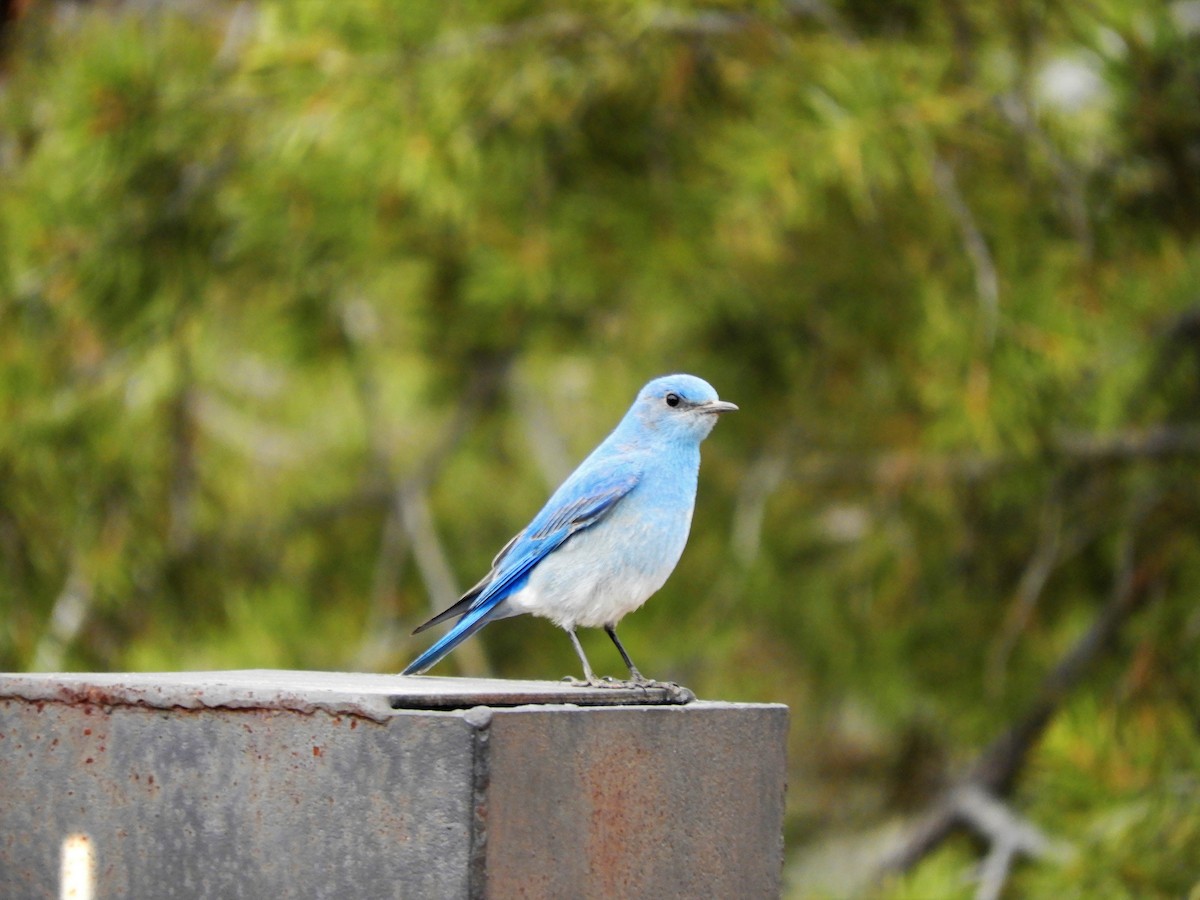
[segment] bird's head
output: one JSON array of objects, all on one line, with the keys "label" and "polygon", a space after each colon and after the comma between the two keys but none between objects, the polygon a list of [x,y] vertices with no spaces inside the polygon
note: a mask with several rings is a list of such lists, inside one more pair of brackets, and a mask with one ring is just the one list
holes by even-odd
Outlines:
[{"label": "bird's head", "polygon": [[654,432],[683,440],[701,441],[712,431],[719,414],[739,409],[735,404],[720,400],[714,388],[701,378],[686,374],[674,374],[652,380],[642,388],[631,411],[642,426]]}]

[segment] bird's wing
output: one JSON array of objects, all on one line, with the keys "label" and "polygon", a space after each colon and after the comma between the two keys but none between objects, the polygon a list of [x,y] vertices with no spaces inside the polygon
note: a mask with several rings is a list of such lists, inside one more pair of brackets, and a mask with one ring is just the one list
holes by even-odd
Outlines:
[{"label": "bird's wing", "polygon": [[499,560],[493,577],[474,599],[472,609],[497,601],[507,594],[534,566],[574,534],[596,523],[636,486],[640,479],[639,472],[624,471],[599,479],[589,479],[586,489],[578,496],[545,508]]},{"label": "bird's wing", "polygon": [[598,472],[560,499],[556,493],[528,527],[509,540],[493,559],[490,571],[455,603],[415,629],[415,634],[448,619],[463,615],[486,601],[485,590],[488,596],[512,584],[518,578],[571,535],[597,521],[640,481],[640,470],[628,467]]},{"label": "bird's wing", "polygon": [[453,605],[419,627],[417,632],[454,616],[463,616],[456,626],[408,667],[404,674],[423,671],[485,624],[491,611],[522,582],[537,564],[574,534],[598,522],[624,497],[637,486],[641,477],[640,469],[625,462],[592,469],[568,481],[525,529],[511,540],[497,556],[488,575]]}]

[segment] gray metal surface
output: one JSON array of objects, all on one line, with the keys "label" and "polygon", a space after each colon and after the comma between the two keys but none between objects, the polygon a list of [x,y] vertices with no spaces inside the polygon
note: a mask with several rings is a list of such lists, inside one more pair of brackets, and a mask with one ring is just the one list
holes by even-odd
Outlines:
[{"label": "gray metal surface", "polygon": [[490,782],[484,881],[488,897],[695,898],[762,898],[779,896],[785,785],[787,714],[785,706],[698,702],[689,706],[586,710],[577,715],[561,715],[551,708],[523,708],[495,713],[490,724]]},{"label": "gray metal surface", "polygon": [[321,710],[336,714],[354,714],[385,722],[397,709],[462,709],[480,705],[499,706],[552,703],[568,703],[581,706],[611,706],[684,703],[695,699],[689,690],[673,686],[595,688],[563,682],[277,670],[225,670],[213,672],[12,674],[0,674],[0,697],[92,703],[99,705],[140,705],[154,708],[215,709],[284,709],[302,712]]},{"label": "gray metal surface", "polygon": [[452,897],[770,896],[779,893],[786,709],[780,706],[715,703],[629,706],[641,691],[585,690],[567,684],[294,672],[251,671],[120,675],[0,675],[0,898],[57,898],[60,850],[70,835],[87,834],[96,850],[97,898]]}]

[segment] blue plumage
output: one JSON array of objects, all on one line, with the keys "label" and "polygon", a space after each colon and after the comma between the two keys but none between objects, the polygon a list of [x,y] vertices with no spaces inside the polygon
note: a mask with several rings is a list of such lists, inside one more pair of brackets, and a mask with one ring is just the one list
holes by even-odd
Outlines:
[{"label": "blue plumage", "polygon": [[618,648],[634,682],[646,682],[616,637],[615,624],[661,587],[680,558],[690,529],[699,465],[699,443],[710,433],[718,414],[738,408],[721,400],[706,381],[689,375],[671,375],[648,382],[618,426],[559,487],[533,521],[498,553],[488,574],[459,601],[418,628],[417,633],[448,618],[460,617],[455,626],[407,667],[403,674],[422,673],[491,620],[526,613],[547,617],[567,631],[578,654],[588,683],[599,684],[575,634],[576,627],[603,627]]}]

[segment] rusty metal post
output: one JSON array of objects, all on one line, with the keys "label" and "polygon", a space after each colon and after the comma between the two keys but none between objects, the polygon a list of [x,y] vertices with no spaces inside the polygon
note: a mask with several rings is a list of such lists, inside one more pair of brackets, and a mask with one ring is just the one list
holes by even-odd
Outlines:
[{"label": "rusty metal post", "polygon": [[57,898],[69,878],[92,883],[95,898],[484,897],[774,897],[780,889],[787,710],[779,705],[708,702],[661,706],[670,697],[653,691],[585,690],[557,683],[261,671],[121,675],[0,675],[0,898]]}]

